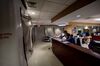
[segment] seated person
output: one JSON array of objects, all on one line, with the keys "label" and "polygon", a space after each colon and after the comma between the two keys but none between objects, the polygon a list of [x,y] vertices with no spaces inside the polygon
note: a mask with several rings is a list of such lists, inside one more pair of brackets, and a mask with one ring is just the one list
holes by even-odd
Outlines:
[{"label": "seated person", "polygon": [[66,38],[66,40],[69,39],[70,35],[67,31],[65,31],[61,34],[60,38],[63,39],[61,38]]},{"label": "seated person", "polygon": [[90,49],[98,53],[100,53],[100,41],[96,40],[92,40],[88,46]]},{"label": "seated person", "polygon": [[86,36],[90,36],[88,31],[87,33],[86,31]]},{"label": "seated person", "polygon": [[64,32],[66,39],[69,39],[70,38],[70,34],[66,31],[64,31]]},{"label": "seated person", "polygon": [[80,46],[81,46],[80,38],[77,38],[77,43],[76,44]]},{"label": "seated person", "polygon": [[65,31],[61,34],[60,39],[62,39],[62,41],[67,41],[73,37],[70,37],[70,34],[66,31]]},{"label": "seated person", "polygon": [[75,39],[74,41],[73,35],[70,35],[69,39],[66,40],[68,41],[75,44]]}]

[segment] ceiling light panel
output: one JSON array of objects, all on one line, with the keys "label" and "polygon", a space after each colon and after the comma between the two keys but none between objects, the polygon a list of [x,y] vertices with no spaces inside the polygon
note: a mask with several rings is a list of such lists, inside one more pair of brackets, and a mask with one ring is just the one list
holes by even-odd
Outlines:
[{"label": "ceiling light panel", "polygon": [[100,21],[100,18],[94,18],[95,21]]}]

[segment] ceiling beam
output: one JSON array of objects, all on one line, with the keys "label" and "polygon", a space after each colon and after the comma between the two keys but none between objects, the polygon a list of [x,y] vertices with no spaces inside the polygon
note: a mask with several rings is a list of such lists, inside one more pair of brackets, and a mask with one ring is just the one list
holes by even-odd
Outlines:
[{"label": "ceiling beam", "polygon": [[66,15],[67,15],[83,7],[97,0],[78,0],[76,1],[72,4],[66,8],[62,11],[52,18],[51,17],[51,22],[53,22],[65,16]]}]

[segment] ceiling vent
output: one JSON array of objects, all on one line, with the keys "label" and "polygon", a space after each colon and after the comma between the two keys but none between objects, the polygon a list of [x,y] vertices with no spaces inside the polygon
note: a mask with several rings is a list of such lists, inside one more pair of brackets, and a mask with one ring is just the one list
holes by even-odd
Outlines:
[{"label": "ceiling vent", "polygon": [[92,19],[94,17],[87,17],[84,19]]}]

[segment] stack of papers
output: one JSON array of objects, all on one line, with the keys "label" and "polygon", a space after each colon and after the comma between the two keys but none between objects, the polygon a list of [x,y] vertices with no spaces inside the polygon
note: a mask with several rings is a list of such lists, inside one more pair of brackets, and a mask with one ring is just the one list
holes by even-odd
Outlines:
[{"label": "stack of papers", "polygon": [[65,44],[69,43],[71,42],[66,41],[62,42]]}]

